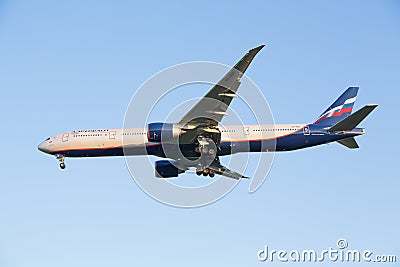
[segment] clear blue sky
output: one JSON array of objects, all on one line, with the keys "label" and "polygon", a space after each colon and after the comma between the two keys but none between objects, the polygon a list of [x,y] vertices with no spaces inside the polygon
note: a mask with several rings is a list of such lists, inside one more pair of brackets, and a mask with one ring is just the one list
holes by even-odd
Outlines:
[{"label": "clear blue sky", "polygon": [[[0,266],[10,267],[81,266],[256,266],[271,264],[258,262],[256,253],[266,245],[278,249],[323,249],[334,245],[338,238],[345,237],[353,249],[370,249],[379,253],[396,254],[400,259],[400,238],[398,154],[400,125],[397,120],[399,114],[400,32],[400,5],[398,1],[199,1],[191,3],[174,1],[151,2],[146,1],[0,1],[0,70],[2,141],[0,191]],[[249,49],[265,42],[268,46],[257,56],[247,73],[263,91],[271,106],[277,123],[312,122],[347,86],[360,86],[356,109],[367,103],[377,103],[380,107],[363,123],[368,133],[359,138],[360,149],[352,151],[336,144],[277,155],[271,173],[259,191],[251,195],[247,193],[248,181],[243,181],[226,197],[212,205],[197,209],[177,209],[160,204],[144,194],[132,180],[122,158],[69,159],[67,171],[60,171],[56,160],[37,151],[37,144],[50,135],[68,130],[122,127],[124,112],[133,93],[151,75],[171,65],[194,60],[209,60],[231,65]]]}]

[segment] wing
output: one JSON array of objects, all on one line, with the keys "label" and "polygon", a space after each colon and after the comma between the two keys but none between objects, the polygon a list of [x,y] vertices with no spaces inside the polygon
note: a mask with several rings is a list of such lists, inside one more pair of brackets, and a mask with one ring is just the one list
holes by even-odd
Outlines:
[{"label": "wing", "polygon": [[230,104],[232,99],[236,97],[236,93],[240,85],[240,80],[243,75],[256,55],[265,45],[260,46],[252,49],[247,53],[242,58],[198,103],[182,118],[178,124],[190,128],[201,126],[216,126],[226,114],[227,109]]},{"label": "wing", "polygon": [[222,165],[221,164],[218,157],[216,157],[214,161],[207,167],[210,169],[214,170],[216,174],[224,176],[238,180],[238,179],[245,178],[250,178],[243,175],[231,170],[227,168]]}]

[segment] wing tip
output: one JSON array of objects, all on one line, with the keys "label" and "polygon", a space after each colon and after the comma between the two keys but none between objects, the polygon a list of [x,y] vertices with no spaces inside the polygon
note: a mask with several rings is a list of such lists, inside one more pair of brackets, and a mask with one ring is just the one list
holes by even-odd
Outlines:
[{"label": "wing tip", "polygon": [[258,53],[262,48],[266,46],[266,44],[261,44],[261,45],[250,50],[249,51],[249,52],[253,52]]}]

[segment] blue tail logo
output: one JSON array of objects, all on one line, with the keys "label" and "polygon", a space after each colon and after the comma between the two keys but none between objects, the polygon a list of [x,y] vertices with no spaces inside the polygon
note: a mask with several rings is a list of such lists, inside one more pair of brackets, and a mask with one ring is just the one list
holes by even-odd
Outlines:
[{"label": "blue tail logo", "polygon": [[349,87],[339,98],[324,111],[314,123],[314,124],[325,125],[333,125],[342,120],[351,114],[356,98],[359,87]]}]

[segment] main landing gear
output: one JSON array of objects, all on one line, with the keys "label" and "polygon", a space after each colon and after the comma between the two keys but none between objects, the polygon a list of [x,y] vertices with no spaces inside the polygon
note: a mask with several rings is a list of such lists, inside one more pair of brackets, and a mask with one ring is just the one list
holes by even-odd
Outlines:
[{"label": "main landing gear", "polygon": [[61,169],[65,169],[66,167],[66,165],[64,161],[65,160],[65,156],[62,154],[57,154],[55,155],[56,157],[60,162],[60,163],[59,165]]},{"label": "main landing gear", "polygon": [[212,169],[206,167],[204,168],[199,167],[199,168],[196,169],[196,173],[199,177],[201,175],[206,176],[210,176],[212,179],[215,175],[215,171]]},{"label": "main landing gear", "polygon": [[196,174],[200,176],[200,175],[213,177],[215,176],[215,171],[209,167],[215,159],[216,158],[217,150],[217,146],[212,138],[200,136],[198,138],[199,145],[195,148],[195,152],[200,154],[200,161],[198,166],[196,169]]}]

